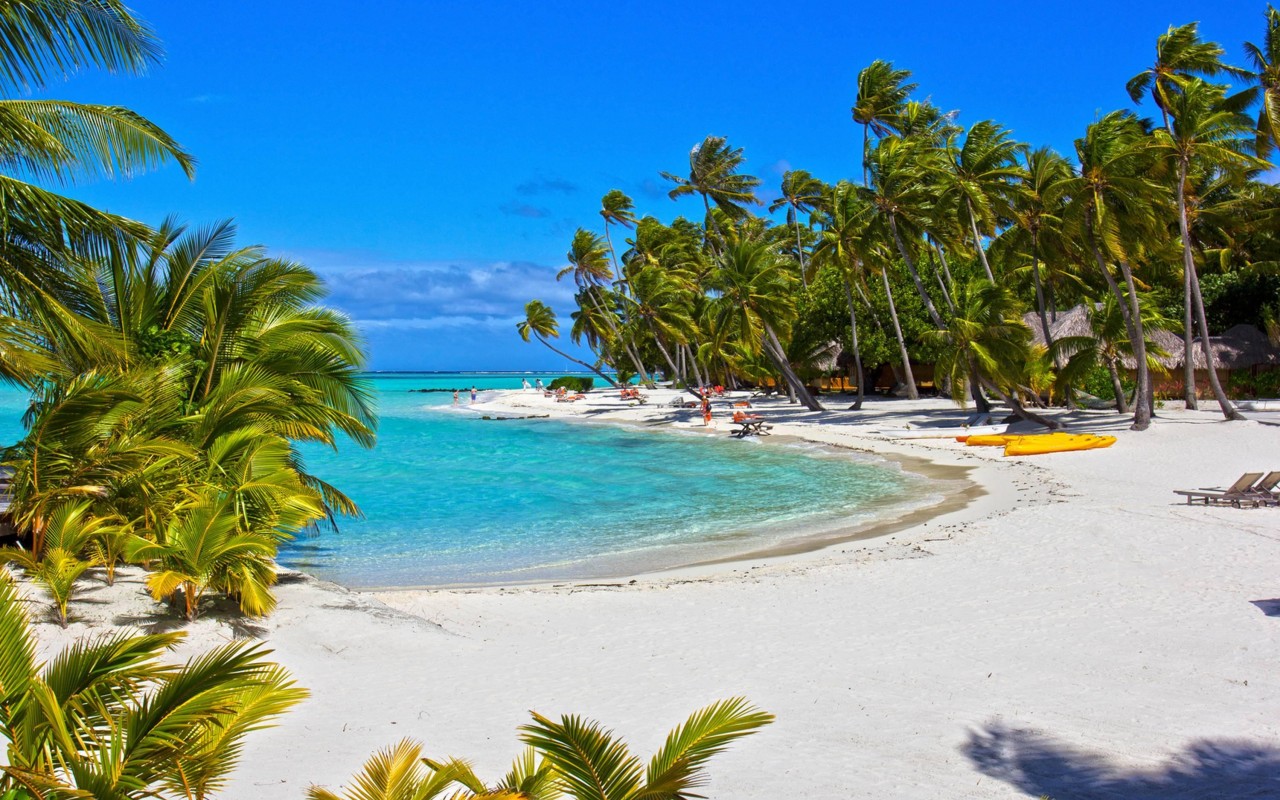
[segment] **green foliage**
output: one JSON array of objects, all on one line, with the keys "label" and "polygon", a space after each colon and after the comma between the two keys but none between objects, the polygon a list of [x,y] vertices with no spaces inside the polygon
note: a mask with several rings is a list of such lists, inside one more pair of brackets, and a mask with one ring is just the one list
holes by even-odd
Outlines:
[{"label": "green foliage", "polygon": [[582,393],[591,391],[594,385],[594,379],[589,377],[573,376],[563,376],[553,380],[547,387],[551,390],[562,388],[569,392]]},{"label": "green foliage", "polygon": [[190,335],[182,330],[165,330],[153,324],[139,333],[136,340],[139,354],[144,358],[152,360],[163,360],[173,358],[191,358],[196,350],[196,343]]},{"label": "green foliage", "polygon": [[681,800],[700,796],[693,792],[705,784],[707,763],[735,741],[773,722],[773,716],[753,708],[740,697],[715,703],[698,711],[669,733],[662,748],[645,764],[630,752],[625,742],[598,723],[568,714],[555,721],[534,713],[534,723],[521,727],[521,739],[529,746],[499,783],[487,787],[464,762],[454,759],[439,763],[421,756],[421,746],[407,739],[374,755],[354,779],[347,793],[340,795],[316,786],[308,790],[308,800],[430,800],[446,793],[456,800],[487,798],[494,800],[550,800],[563,797],[575,800]]},{"label": "green foliage", "polygon": [[[1104,400],[1115,401],[1115,392],[1110,373],[1105,366],[1094,364],[1080,384],[1080,388],[1085,392]],[[1136,383],[1125,373],[1121,373],[1121,385],[1127,396],[1132,396]]]},{"label": "green foliage", "polygon": [[176,667],[163,663],[160,658],[183,639],[179,633],[130,636],[117,632],[72,644],[46,664],[36,662],[34,638],[12,581],[0,570],[0,739],[8,742],[3,765],[0,769],[0,797],[36,795],[47,800],[88,797],[130,800],[159,797],[206,798],[223,788],[242,751],[248,733],[272,725],[275,719],[306,696],[282,668],[264,659],[270,651],[242,641],[219,647]]},{"label": "green foliage", "polygon": [[1268,319],[1274,319],[1280,310],[1280,274],[1255,271],[1242,271],[1201,275],[1201,289],[1211,334],[1218,335],[1234,325],[1243,324],[1252,325],[1266,331]]},{"label": "green foliage", "polygon": [[1260,371],[1256,374],[1236,371],[1231,374],[1229,387],[1233,396],[1239,397],[1243,396],[1259,398],[1280,398],[1280,369],[1273,369]]}]

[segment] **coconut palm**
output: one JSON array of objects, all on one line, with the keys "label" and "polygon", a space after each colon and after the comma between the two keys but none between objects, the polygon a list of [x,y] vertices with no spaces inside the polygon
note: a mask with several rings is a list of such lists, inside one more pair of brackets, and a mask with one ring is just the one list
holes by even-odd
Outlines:
[{"label": "coconut palm", "polygon": [[807,273],[805,261],[804,248],[801,242],[798,214],[812,212],[822,200],[825,184],[804,170],[788,170],[782,175],[781,196],[767,208],[772,213],[786,206],[787,224],[793,227],[795,233],[797,253],[800,264],[800,273],[803,285],[807,288]]},{"label": "coconut palm", "polygon": [[990,407],[982,392],[983,387],[1004,399],[1018,416],[1053,429],[1061,425],[1025,409],[1018,397],[1027,383],[1028,367],[1037,357],[1032,348],[1032,333],[1022,319],[1016,298],[1007,287],[979,279],[968,283],[958,296],[957,309],[946,328],[926,333],[926,339],[939,348],[934,372],[947,378],[956,402],[962,404],[968,387],[981,413],[989,413]]},{"label": "coconut palm", "polygon": [[1031,269],[1038,313],[1047,347],[1052,348],[1053,340],[1046,309],[1046,301],[1042,270],[1046,241],[1051,251],[1064,249],[1066,242],[1062,232],[1065,182],[1071,177],[1071,166],[1062,156],[1048,148],[1024,151],[1024,163],[1011,207],[1012,226],[1003,233],[1006,245],[1017,250],[1024,246],[1031,259]]},{"label": "coconut palm", "polygon": [[[1055,357],[1063,363],[1057,377],[1060,384],[1067,386],[1079,385],[1098,367],[1104,368],[1110,376],[1118,413],[1127,414],[1129,409],[1119,370],[1123,359],[1135,359],[1135,349],[1127,337],[1126,327],[1120,306],[1113,296],[1104,296],[1102,302],[1088,311],[1089,335],[1068,336],[1055,341],[1051,349]],[[1145,333],[1171,329],[1171,324],[1152,304],[1143,304],[1143,326]],[[1152,339],[1148,339],[1144,348],[1150,369],[1164,371],[1159,358],[1167,356]]]},{"label": "coconut palm", "polygon": [[[858,194],[856,187],[846,181],[842,181],[831,189],[824,204],[827,208],[827,223],[822,230],[820,240],[814,252],[814,263],[838,270],[844,287],[850,318],[851,343],[858,377],[857,396],[854,409],[860,409],[864,399],[865,377],[858,340],[857,314],[852,285],[863,282],[861,254],[866,247],[872,209]],[[904,342],[900,341],[906,370],[911,370]],[[914,389],[914,377],[910,381]]]},{"label": "coconut palm", "polygon": [[[100,544],[105,541],[116,543],[122,528],[113,517],[95,517],[90,513],[91,504],[87,501],[64,501],[50,512],[46,528],[46,542],[44,550],[38,555],[32,551],[14,547],[0,548],[0,561],[7,560],[21,567],[28,576],[49,594],[54,603],[57,621],[64,629],[68,623],[68,606],[80,577],[88,568],[99,562],[113,572],[118,551],[104,551]],[[96,542],[100,545],[91,559],[84,559]]]},{"label": "coconut palm", "polygon": [[[1244,419],[1227,399],[1216,373],[1208,340],[1209,334],[1194,256],[1194,245],[1186,195],[1187,181],[1192,169],[1209,173],[1236,173],[1265,168],[1267,164],[1251,155],[1255,130],[1243,110],[1247,105],[1248,96],[1227,96],[1224,88],[1193,78],[1182,81],[1180,91],[1170,98],[1167,108],[1169,127],[1154,132],[1154,149],[1176,163],[1175,192],[1182,249],[1186,308],[1194,309],[1211,387],[1225,417],[1230,420]],[[1189,405],[1194,405],[1194,375],[1189,349],[1186,353]],[[1189,325],[1186,341],[1190,339]]]},{"label": "coconut palm", "polygon": [[910,274],[927,313],[937,328],[946,327],[924,284],[904,238],[904,233],[917,240],[920,225],[935,194],[926,178],[937,171],[937,152],[919,142],[888,135],[870,152],[869,161],[871,182],[863,194],[880,212],[878,222],[882,239],[896,248]]},{"label": "coconut palm", "polygon": [[0,797],[12,792],[53,800],[89,797],[128,800],[151,798],[205,799],[221,790],[242,754],[246,735],[273,724],[275,718],[307,696],[282,668],[264,659],[270,652],[257,645],[241,641],[213,649],[177,668],[161,662],[161,657],[183,639],[177,633],[131,636],[116,631],[71,645],[45,665],[36,661],[36,643],[12,580],[0,571],[0,737],[7,742],[4,765],[0,767]]},{"label": "coconut palm", "polygon": [[558,322],[554,310],[541,301],[533,300],[525,305],[526,318],[517,324],[517,330],[523,341],[528,342],[533,338],[560,356],[581,366],[597,375],[614,387],[618,387],[618,382],[595,366],[573,357],[553,346],[547,339],[559,337]]},{"label": "coconut palm", "polygon": [[166,527],[155,541],[134,535],[127,547],[127,556],[132,561],[155,562],[154,569],[147,575],[146,585],[154,599],[174,601],[180,593],[185,618],[190,621],[199,615],[201,602],[209,590],[218,591],[237,598],[242,612],[255,617],[265,614],[274,609],[275,599],[270,590],[276,576],[273,560],[278,540],[271,530],[245,529],[236,508],[225,498],[211,493],[175,510]]},{"label": "coconut palm", "polygon": [[348,791],[341,795],[316,786],[309,787],[307,800],[431,800],[449,791],[449,800],[553,800],[564,796],[557,785],[554,770],[529,747],[515,762],[505,777],[495,787],[486,786],[466,762],[456,759],[438,762],[422,757],[422,745],[407,739],[373,754],[354,778]]},{"label": "coconut palm", "polygon": [[946,143],[947,158],[930,162],[936,166],[933,176],[940,188],[936,202],[954,207],[971,232],[973,244],[989,280],[995,280],[982,240],[983,235],[994,236],[998,223],[1010,215],[1010,200],[1022,171],[1016,158],[1022,147],[1011,138],[1009,131],[989,120],[976,123],[968,130],[961,148],[955,149],[953,140]]},{"label": "coconut palm", "polygon": [[575,233],[567,255],[568,265],[558,272],[557,281],[571,274],[579,290],[577,298],[592,304],[594,313],[591,317],[605,324],[610,339],[617,341],[623,348],[643,382],[650,383],[639,356],[629,341],[623,338],[611,305],[606,305],[602,299],[602,287],[610,283],[614,276],[609,267],[606,246],[611,253],[613,247],[599,236],[585,229],[579,228]]},{"label": "coconut palm", "polygon": [[660,173],[663,178],[677,185],[667,194],[674,200],[686,195],[697,194],[702,197],[708,225],[723,237],[723,231],[712,213],[712,204],[733,221],[750,215],[749,206],[762,204],[753,192],[760,184],[760,180],[753,176],[740,174],[739,170],[745,160],[742,148],[732,148],[723,137],[709,136],[691,150],[689,156],[689,175],[685,177],[666,172]]},{"label": "coconut palm", "polygon": [[850,111],[854,122],[863,126],[863,146],[862,150],[863,184],[868,185],[868,161],[870,150],[870,133],[875,132],[878,137],[883,137],[894,131],[896,118],[910,94],[917,88],[916,84],[907,82],[911,76],[910,70],[895,69],[891,62],[876,60],[858,73],[856,100]]},{"label": "coconut palm", "polygon": [[567,796],[576,800],[678,800],[692,796],[707,780],[706,767],[709,760],[740,738],[751,734],[773,721],[773,716],[752,707],[742,698],[733,698],[712,704],[696,712],[669,733],[662,748],[644,765],[615,734],[594,722],[570,714],[553,720],[534,713],[534,723],[521,727],[521,739],[545,757],[556,774],[556,784]]},{"label": "coconut palm", "polygon": [[662,748],[645,765],[630,752],[626,744],[596,722],[566,715],[555,721],[534,713],[534,723],[521,727],[521,739],[529,746],[498,785],[486,786],[465,762],[453,758],[440,763],[421,756],[422,746],[408,739],[376,753],[354,778],[348,791],[341,795],[313,786],[307,793],[308,800],[431,800],[446,793],[457,800],[550,800],[561,797],[582,800],[678,800],[699,796],[692,792],[705,784],[707,762],[734,742],[772,722],[773,716],[751,707],[739,697],[701,708],[669,734]]},{"label": "coconut palm", "polygon": [[604,222],[604,229],[609,251],[614,260],[614,269],[616,273],[619,269],[616,252],[611,241],[609,230],[611,224],[616,224],[628,229],[634,228],[637,220],[632,199],[620,190],[612,189],[603,196],[600,214]]},{"label": "coconut palm", "polygon": [[[42,99],[0,99],[0,148],[5,153],[0,188],[5,210],[4,234],[0,237],[0,283],[5,289],[3,311],[10,316],[38,318],[45,327],[67,327],[83,338],[91,337],[71,311],[77,310],[78,292],[68,277],[74,263],[109,256],[120,257],[147,232],[144,226],[48,191],[29,180],[76,183],[103,177],[130,176],[173,162],[191,176],[195,161],[160,128],[125,108]],[[0,93],[9,97],[46,88],[49,83],[80,69],[93,67],[139,75],[160,58],[162,52],[152,31],[117,0],[34,0],[8,4],[4,11],[4,44],[0,48]]]},{"label": "coconut palm", "polygon": [[[1068,210],[1110,291],[1120,305],[1130,342],[1135,342],[1138,380],[1133,430],[1144,430],[1149,427],[1153,403],[1137,289],[1132,272],[1131,259],[1143,239],[1154,240],[1160,235],[1160,214],[1157,207],[1163,200],[1161,188],[1151,178],[1153,155],[1144,125],[1129,111],[1116,111],[1106,115],[1087,128],[1085,136],[1075,142],[1080,173],[1065,183],[1064,189],[1071,198]],[[1123,292],[1111,271],[1111,264],[1118,264],[1125,286]]]},{"label": "coconut palm", "polygon": [[822,406],[805,387],[788,361],[785,348],[777,331],[787,330],[795,314],[791,288],[794,280],[785,259],[766,243],[745,241],[732,246],[717,258],[716,267],[708,286],[719,294],[709,301],[708,309],[722,338],[732,337],[738,341],[754,343],[772,361],[792,392],[810,410],[823,410]]},{"label": "coconut palm", "polygon": [[1272,149],[1280,145],[1280,11],[1269,4],[1266,13],[1266,29],[1261,47],[1249,41],[1244,45],[1247,56],[1255,71],[1250,78],[1257,83],[1261,96],[1261,105],[1257,121],[1257,150],[1260,157],[1269,157]]},{"label": "coconut palm", "polygon": [[1186,81],[1194,77],[1212,78],[1221,75],[1244,77],[1244,70],[1224,64],[1221,59],[1225,52],[1218,43],[1202,41],[1198,29],[1198,23],[1194,22],[1177,27],[1170,26],[1167,32],[1157,38],[1155,63],[1126,82],[1126,88],[1132,100],[1137,104],[1147,92],[1161,112],[1165,128],[1169,128],[1170,120],[1168,110],[1175,96],[1181,92]]},{"label": "coconut palm", "polygon": [[658,264],[641,264],[631,270],[630,284],[632,296],[625,299],[629,316],[645,325],[674,378],[680,380],[691,391],[703,384],[700,378],[690,381],[673,356],[672,349],[688,342],[696,328],[694,313],[692,285],[688,274],[673,270],[669,271]]}]

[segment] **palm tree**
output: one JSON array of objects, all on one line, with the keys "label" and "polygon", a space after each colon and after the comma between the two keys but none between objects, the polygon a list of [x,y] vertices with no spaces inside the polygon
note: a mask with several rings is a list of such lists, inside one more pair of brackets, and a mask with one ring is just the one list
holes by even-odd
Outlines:
[{"label": "palm tree", "polygon": [[1025,409],[1018,398],[1025,384],[1029,365],[1036,357],[1032,350],[1032,333],[1021,318],[1019,306],[1012,292],[1007,287],[979,279],[966,284],[958,299],[957,309],[946,328],[926,333],[926,338],[938,347],[935,373],[947,376],[956,402],[963,405],[966,387],[970,389],[980,412],[988,413],[991,408],[980,389],[986,388],[1004,399],[1018,416],[1053,429],[1062,426]]},{"label": "palm tree", "polygon": [[160,662],[163,655],[182,641],[182,633],[130,636],[117,632],[73,644],[44,666],[36,661],[36,642],[12,581],[0,571],[0,737],[8,743],[4,766],[0,766],[0,797],[29,796],[54,800],[87,797],[139,800],[156,797],[181,797],[202,800],[221,790],[242,754],[247,733],[272,725],[275,719],[307,696],[282,668],[264,659],[270,651],[243,641],[216,648],[176,668]]},{"label": "palm tree", "polygon": [[[173,161],[191,176],[195,161],[161,129],[128,109],[112,106],[32,99],[0,99],[0,145],[9,174],[0,175],[0,195],[4,205],[5,227],[0,239],[0,285],[6,290],[0,310],[9,316],[35,316],[47,327],[65,326],[91,337],[67,309],[76,309],[77,292],[68,279],[75,263],[110,255],[119,258],[147,232],[144,226],[43,189],[23,178],[71,184],[102,177],[131,176]],[[46,87],[50,81],[88,67],[140,75],[163,54],[153,32],[117,0],[34,0],[8,4],[4,12],[4,46],[0,48],[0,94],[10,97]]]},{"label": "palm tree", "polygon": [[873,131],[880,138],[895,130],[895,119],[912,92],[917,88],[916,84],[907,82],[911,76],[911,71],[895,69],[891,62],[876,60],[859,72],[857,83],[857,96],[850,112],[854,122],[863,126],[864,132],[862,153],[863,173],[863,184],[868,185],[868,160],[870,149],[869,135]]},{"label": "palm tree", "polygon": [[[0,548],[0,560],[7,560],[20,566],[32,580],[45,589],[53,600],[58,623],[65,628],[68,624],[68,606],[74,592],[77,580],[94,562],[81,558],[97,538],[110,537],[119,527],[112,518],[105,517],[94,518],[90,513],[90,502],[65,501],[50,512],[46,530],[46,545],[44,551],[38,555],[32,551],[14,547]],[[115,567],[112,561],[107,565],[109,569]]]},{"label": "palm tree", "polygon": [[[571,274],[579,289],[578,296],[594,306],[594,317],[604,322],[612,339],[618,341],[624,349],[641,379],[646,384],[650,383],[640,358],[629,341],[623,338],[613,311],[602,303],[599,294],[601,287],[611,282],[614,276],[609,268],[606,252],[606,241],[597,235],[580,227],[575,233],[566,257],[569,263],[557,275],[557,280]],[[613,251],[610,243],[609,252]]]},{"label": "palm tree", "polygon": [[1162,113],[1165,129],[1170,128],[1169,107],[1188,79],[1195,77],[1209,78],[1224,74],[1236,77],[1244,77],[1244,71],[1221,62],[1224,51],[1219,44],[1201,40],[1197,23],[1193,22],[1179,27],[1170,26],[1167,32],[1157,38],[1156,59],[1152,66],[1131,78],[1126,85],[1130,97],[1137,104],[1147,92]]},{"label": "palm tree", "polygon": [[220,591],[238,598],[242,612],[252,616],[264,615],[274,608],[275,600],[269,589],[276,577],[273,560],[278,545],[274,531],[243,527],[236,508],[229,504],[226,498],[207,496],[176,510],[157,542],[134,535],[126,549],[130,561],[154,561],[158,565],[147,577],[146,586],[155,600],[172,600],[181,592],[185,618],[190,621],[198,617],[201,601],[208,590]]},{"label": "palm tree", "polygon": [[[1135,343],[1138,379],[1133,430],[1144,430],[1150,426],[1153,402],[1139,301],[1130,263],[1131,252],[1145,239],[1153,240],[1158,236],[1159,218],[1156,208],[1161,199],[1161,188],[1150,180],[1152,154],[1144,125],[1129,111],[1116,111],[1106,115],[1087,129],[1084,137],[1075,141],[1080,173],[1065,184],[1064,189],[1071,198],[1069,209],[1109,289],[1121,307],[1130,341]],[[1126,289],[1122,291],[1111,272],[1111,263],[1119,265]]]},{"label": "palm tree", "polygon": [[[1154,132],[1155,149],[1176,163],[1176,198],[1183,259],[1184,284],[1189,290],[1184,297],[1187,309],[1194,308],[1211,387],[1225,417],[1230,420],[1244,419],[1226,397],[1216,373],[1208,340],[1209,334],[1196,266],[1186,192],[1188,178],[1192,169],[1208,173],[1242,173],[1247,170],[1264,168],[1268,165],[1247,152],[1254,144],[1254,127],[1242,110],[1247,104],[1247,96],[1227,97],[1224,88],[1193,78],[1183,81],[1181,91],[1171,97],[1167,110],[1170,127]],[[1186,394],[1194,399],[1194,373],[1188,351],[1186,370],[1191,385]]]},{"label": "palm tree", "polygon": [[1256,72],[1251,76],[1261,91],[1261,106],[1257,122],[1257,150],[1260,157],[1268,157],[1274,147],[1280,146],[1280,11],[1269,5],[1266,14],[1267,26],[1261,46],[1248,42],[1244,43],[1246,54]]},{"label": "palm tree", "polygon": [[[1080,385],[1095,368],[1103,367],[1110,376],[1118,413],[1127,414],[1129,410],[1119,371],[1123,357],[1135,358],[1135,349],[1127,337],[1125,321],[1121,312],[1122,307],[1112,296],[1106,296],[1100,304],[1088,312],[1090,335],[1061,338],[1052,344],[1051,351],[1056,358],[1064,362],[1058,373],[1058,383],[1068,386]],[[1143,305],[1143,331],[1169,330],[1170,323],[1151,305]],[[1144,348],[1150,370],[1164,370],[1157,358],[1166,356],[1154,341],[1149,339]]]},{"label": "palm tree", "polygon": [[614,262],[614,269],[615,273],[619,271],[616,251],[612,244],[609,232],[610,224],[617,224],[627,229],[634,228],[637,220],[634,211],[634,205],[631,198],[618,189],[612,189],[603,196],[600,214],[604,222],[605,235],[609,250]]},{"label": "palm tree", "polygon": [[825,184],[804,170],[788,170],[782,175],[781,194],[767,209],[772,213],[785,206],[787,222],[794,229],[802,283],[806,289],[808,285],[804,251],[801,241],[798,214],[802,212],[812,212],[822,200]]},{"label": "palm tree", "polygon": [[787,267],[787,261],[766,243],[745,241],[736,244],[719,256],[709,286],[719,294],[709,302],[709,311],[722,338],[733,337],[740,342],[754,342],[774,365],[796,397],[810,410],[819,411],[824,408],[810,393],[789,363],[777,331],[786,329],[794,318],[795,311],[791,289],[794,279]]},{"label": "palm tree", "polygon": [[529,747],[496,786],[488,788],[465,761],[454,759],[438,762],[422,756],[422,745],[407,739],[373,754],[354,778],[350,789],[343,796],[317,786],[310,787],[307,793],[308,800],[432,800],[448,791],[450,800],[554,800],[563,796],[557,785],[555,771]]},{"label": "palm tree", "polygon": [[1014,190],[1014,184],[1022,175],[1016,156],[1023,147],[1010,138],[1010,132],[990,120],[978,122],[970,128],[961,147],[956,151],[953,140],[947,143],[948,158],[937,160],[935,176],[942,189],[935,201],[954,206],[968,224],[974,246],[989,280],[995,280],[982,240],[982,235],[994,236],[998,222],[1010,215],[1010,198]]},{"label": "palm tree", "polygon": [[[827,208],[827,222],[821,233],[821,238],[814,252],[814,262],[823,266],[829,265],[838,270],[844,287],[850,318],[851,342],[857,377],[857,398],[853,409],[860,409],[864,399],[865,377],[858,340],[857,315],[852,286],[863,281],[860,253],[865,246],[871,214],[871,206],[860,198],[855,187],[846,181],[842,181],[828,191],[828,199],[823,203]],[[909,372],[909,360],[905,355],[905,343],[900,341]],[[914,389],[914,377],[911,381]]]},{"label": "palm tree", "polygon": [[558,322],[554,311],[540,300],[533,300],[525,305],[526,318],[517,324],[517,330],[523,341],[529,342],[531,338],[535,338],[546,347],[562,357],[576,363],[599,376],[613,387],[618,388],[616,380],[602,372],[595,366],[567,354],[550,344],[547,338],[559,338]]},{"label": "palm tree", "polygon": [[888,231],[881,230],[882,239],[896,247],[909,271],[926,311],[937,328],[945,327],[943,320],[926,289],[903,237],[903,227],[915,238],[916,229],[933,197],[932,189],[925,181],[925,177],[936,170],[937,153],[918,142],[891,136],[882,139],[872,151],[869,160],[871,183],[864,191],[864,196],[880,211],[880,218],[887,222]]},{"label": "palm tree", "polygon": [[697,194],[702,197],[709,227],[714,229],[720,237],[724,236],[710,209],[712,204],[734,221],[750,215],[748,206],[762,204],[753,192],[760,184],[760,180],[752,176],[739,174],[738,170],[745,161],[742,148],[732,148],[723,137],[709,136],[691,149],[689,157],[689,173],[687,178],[661,171],[662,177],[676,184],[668,196],[674,200],[686,195]]},{"label": "palm tree", "polygon": [[1014,223],[1002,236],[1014,250],[1021,249],[1019,239],[1025,239],[1026,250],[1031,258],[1031,270],[1035,292],[1037,311],[1047,346],[1052,350],[1053,344],[1046,307],[1046,300],[1041,271],[1045,240],[1049,240],[1053,249],[1061,249],[1065,244],[1062,228],[1062,211],[1066,198],[1064,194],[1065,182],[1071,177],[1071,166],[1062,156],[1048,148],[1024,151],[1025,163],[1020,173],[1019,183],[1013,197],[1011,216]]},{"label": "palm tree", "polygon": [[431,800],[448,791],[457,800],[548,800],[565,797],[575,800],[683,800],[706,783],[706,763],[735,741],[773,722],[773,716],[753,708],[739,697],[702,708],[669,733],[664,745],[645,765],[630,752],[626,744],[596,722],[568,715],[555,722],[534,712],[534,723],[521,727],[521,739],[529,746],[498,785],[486,786],[465,762],[453,758],[440,763],[421,756],[421,745],[407,739],[374,755],[354,778],[351,788],[342,796],[315,786],[308,791],[308,800]]},{"label": "palm tree", "polygon": [[632,270],[629,282],[633,295],[627,299],[629,316],[643,323],[652,335],[654,343],[665,360],[673,378],[680,380],[691,391],[702,385],[702,380],[690,381],[673,356],[670,347],[675,347],[688,342],[696,327],[693,310],[691,285],[687,276],[677,271],[669,271],[656,264],[641,264]]}]

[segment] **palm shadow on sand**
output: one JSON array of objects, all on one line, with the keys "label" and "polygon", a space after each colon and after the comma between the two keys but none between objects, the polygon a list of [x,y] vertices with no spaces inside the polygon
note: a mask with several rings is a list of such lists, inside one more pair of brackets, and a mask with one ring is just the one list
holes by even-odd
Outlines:
[{"label": "palm shadow on sand", "polygon": [[972,733],[962,750],[981,773],[1011,785],[1032,797],[1046,796],[1058,800],[1270,800],[1280,799],[1280,748],[1242,740],[1196,741],[1161,765],[1141,770],[1114,765],[1104,753],[1071,746],[1037,731],[1013,729],[996,722]]}]

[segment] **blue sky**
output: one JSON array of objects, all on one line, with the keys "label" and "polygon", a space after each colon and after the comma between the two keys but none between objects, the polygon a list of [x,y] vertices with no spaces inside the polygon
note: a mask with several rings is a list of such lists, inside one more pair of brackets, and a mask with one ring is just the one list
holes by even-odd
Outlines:
[{"label": "blue sky", "polygon": [[877,57],[913,70],[921,92],[968,123],[994,117],[1024,140],[1070,152],[1071,142],[1097,114],[1129,105],[1123,82],[1153,60],[1155,38],[1169,26],[1199,19],[1204,36],[1222,42],[1238,64],[1244,40],[1261,41],[1265,3],[1252,0],[1169,1],[793,3],[542,2],[379,2],[207,0],[130,0],[130,5],[156,28],[169,53],[165,64],[143,79],[81,74],[48,95],[130,106],[163,126],[200,159],[193,183],[172,168],[128,182],[77,187],[70,194],[154,224],[170,213],[197,224],[233,216],[241,239],[305,261],[326,276],[334,303],[356,318],[371,345],[375,369],[562,369],[564,360],[518,339],[513,328],[525,301],[536,297],[564,310],[572,292],[554,281],[575,226],[598,227],[598,199],[612,187],[632,195],[641,213],[699,215],[697,201],[671,202],[658,171],[683,172],[690,146],[712,133],[746,149],[748,168],[774,190],[784,169],[802,167],[829,181],[856,176],[860,130],[848,119],[858,70]]}]

